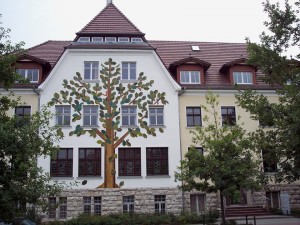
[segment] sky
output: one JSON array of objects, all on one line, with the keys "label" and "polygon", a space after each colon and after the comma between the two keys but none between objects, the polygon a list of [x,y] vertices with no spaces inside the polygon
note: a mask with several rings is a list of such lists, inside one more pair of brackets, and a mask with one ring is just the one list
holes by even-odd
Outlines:
[{"label": "sky", "polygon": [[[267,16],[263,11],[262,0],[113,0],[113,2],[125,16],[143,32],[147,40],[184,41],[221,42],[244,43],[247,36],[253,42],[259,42],[259,35],[265,29],[263,22],[267,20]],[[0,11],[2,24],[0,26],[11,29],[10,38],[14,44],[24,40],[26,49],[49,40],[73,40],[78,32],[106,6],[108,0],[86,0],[82,1],[76,0],[0,0]],[[277,0],[282,3],[285,0]]]}]

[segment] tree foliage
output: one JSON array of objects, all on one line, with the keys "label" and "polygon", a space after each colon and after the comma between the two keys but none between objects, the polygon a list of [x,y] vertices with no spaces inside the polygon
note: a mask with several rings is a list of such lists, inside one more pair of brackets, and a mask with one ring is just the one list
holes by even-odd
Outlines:
[{"label": "tree foliage", "polygon": [[[222,126],[219,121],[221,121],[218,114],[218,96],[210,93],[206,95],[206,101],[207,105],[201,105],[201,107],[208,114],[202,119],[208,126],[198,127],[191,131],[193,144],[195,146],[202,146],[204,149],[204,154],[200,154],[194,147],[186,153],[186,159],[182,160],[180,168],[181,172],[176,174],[176,178],[183,183],[181,188],[186,191],[194,189],[211,192],[215,192],[220,191],[222,200],[224,196],[231,196],[234,192],[242,187],[248,190],[255,190],[260,188],[260,182],[262,177],[259,171],[259,162],[257,157],[253,148],[251,136],[247,134],[245,130],[238,125],[232,126]],[[223,202],[221,199],[222,212],[224,212]]]},{"label": "tree foliage", "polygon": [[17,59],[15,52],[21,49],[23,43],[13,46],[9,40],[4,42],[2,41],[9,38],[8,34],[10,30],[0,27],[0,82],[6,95],[0,95],[0,219],[7,221],[11,221],[18,217],[23,216],[27,213],[28,206],[45,208],[47,204],[46,200],[48,196],[55,195],[60,192],[62,185],[58,183],[51,183],[49,174],[44,174],[41,168],[36,163],[37,157],[44,155],[49,155],[57,150],[53,143],[58,141],[61,136],[56,134],[56,128],[49,126],[50,114],[45,109],[21,120],[15,116],[11,117],[6,113],[16,107],[26,104],[21,102],[19,98],[15,98],[14,94],[9,94],[8,88],[19,78],[15,71],[15,67]]},{"label": "tree foliage", "polygon": [[268,158],[271,160],[277,159],[280,169],[276,175],[276,180],[279,182],[284,180],[290,182],[298,180],[300,175],[300,100],[299,96],[300,92],[300,63],[295,59],[287,56],[288,52],[292,50],[296,52],[297,58],[299,58],[300,33],[299,6],[300,2],[296,1],[294,6],[286,0],[282,7],[279,3],[271,4],[268,0],[264,4],[264,11],[268,14],[269,20],[264,23],[268,31],[264,32],[260,35],[261,40],[260,44],[253,43],[248,40],[249,63],[257,66],[265,75],[263,80],[275,88],[278,98],[278,102],[270,102],[269,98],[252,90],[242,91],[236,96],[240,105],[252,114],[252,118],[263,122],[261,129],[266,125],[272,126],[272,130],[258,129],[257,134],[257,145],[261,144],[261,149],[266,148],[272,149],[272,157]]},{"label": "tree foliage", "polygon": [[[0,19],[0,22],[0,83],[4,85],[5,88],[10,88],[13,83],[17,80],[22,80],[22,79],[16,72],[16,63],[18,54],[22,53],[23,52],[22,47],[24,46],[24,42],[20,42],[20,43],[14,45],[11,43],[9,33],[10,33],[10,29],[5,29],[5,28],[1,26],[2,23]],[[1,20],[1,15],[0,13],[0,18]]]},{"label": "tree foliage", "polygon": [[[134,83],[125,83],[121,82],[120,66],[110,58],[108,61],[101,65],[102,67],[99,77],[100,82],[90,83],[84,81],[80,73],[77,72],[73,79],[69,81],[65,80],[63,82],[64,89],[54,95],[49,105],[52,106],[55,104],[67,104],[71,105],[74,111],[72,115],[72,122],[79,122],[70,134],[80,136],[88,133],[92,138],[97,138],[97,143],[105,147],[105,175],[104,184],[100,187],[118,187],[115,183],[115,171],[114,164],[116,156],[115,149],[120,145],[127,146],[131,146],[128,136],[133,138],[138,137],[148,138],[148,135],[155,136],[157,128],[150,126],[147,121],[148,115],[148,107],[151,105],[164,105],[168,103],[165,92],[160,93],[158,90],[151,90],[154,80],[147,81],[147,78],[143,72],[139,73]],[[100,127],[94,127],[90,128],[82,125],[83,109],[83,105],[96,105],[99,116],[98,119]],[[122,126],[121,121],[121,111],[123,106],[134,106],[137,110],[137,124],[134,126]],[[158,128],[159,132],[163,132],[163,128]]]}]

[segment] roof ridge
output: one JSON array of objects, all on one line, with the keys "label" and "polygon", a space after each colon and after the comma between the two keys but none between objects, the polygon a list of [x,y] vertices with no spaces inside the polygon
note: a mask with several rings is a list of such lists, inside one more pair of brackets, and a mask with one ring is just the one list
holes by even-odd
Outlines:
[{"label": "roof ridge", "polygon": [[218,41],[220,42],[216,41],[191,41],[175,40],[149,40],[148,38],[148,42],[174,42],[189,43],[212,43],[227,44],[245,44],[247,43],[239,42],[224,42]]}]

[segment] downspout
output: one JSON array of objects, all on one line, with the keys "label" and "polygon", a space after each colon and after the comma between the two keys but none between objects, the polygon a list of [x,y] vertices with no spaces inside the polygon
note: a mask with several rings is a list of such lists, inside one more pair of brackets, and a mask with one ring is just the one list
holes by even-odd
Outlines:
[{"label": "downspout", "polygon": [[40,104],[41,98],[40,93],[36,87],[35,89],[34,87],[33,92],[37,94],[38,98],[38,107],[37,112],[40,112],[40,108],[41,102]]},{"label": "downspout", "polygon": [[[183,154],[181,142],[181,127],[180,110],[180,99],[179,99],[182,94],[184,94],[185,90],[185,89],[183,86],[179,92],[178,90],[178,109],[179,121],[179,125],[180,139],[179,137],[180,145],[180,161],[184,160],[183,159],[182,153]],[[182,189],[182,213],[185,213],[185,199],[184,192]],[[183,180],[181,182],[183,187]]]}]

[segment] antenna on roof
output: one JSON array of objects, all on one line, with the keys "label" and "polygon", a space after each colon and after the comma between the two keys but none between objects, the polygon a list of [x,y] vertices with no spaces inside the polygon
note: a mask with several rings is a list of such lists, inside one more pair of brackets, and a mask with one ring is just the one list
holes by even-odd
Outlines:
[{"label": "antenna on roof", "polygon": [[112,0],[107,0],[107,5],[112,4]]}]

